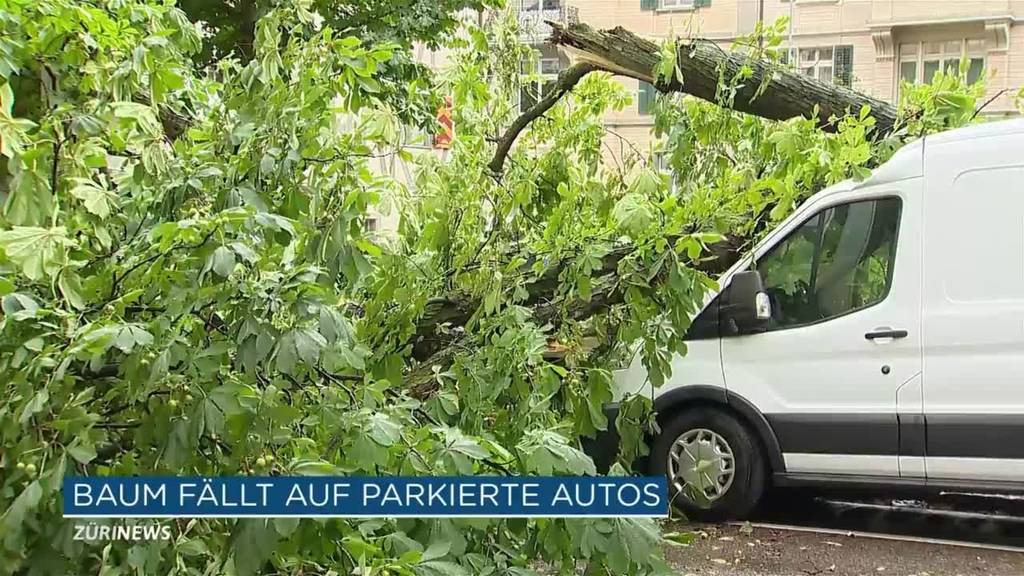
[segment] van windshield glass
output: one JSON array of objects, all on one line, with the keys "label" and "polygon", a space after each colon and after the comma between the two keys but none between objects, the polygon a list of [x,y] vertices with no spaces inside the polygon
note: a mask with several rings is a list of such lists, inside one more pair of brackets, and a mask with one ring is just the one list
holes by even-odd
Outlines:
[{"label": "van windshield glass", "polygon": [[901,204],[898,198],[887,198],[846,204],[829,208],[812,217],[764,256],[757,264],[772,302],[774,329],[804,325],[843,315],[878,303],[887,295],[891,281]]}]

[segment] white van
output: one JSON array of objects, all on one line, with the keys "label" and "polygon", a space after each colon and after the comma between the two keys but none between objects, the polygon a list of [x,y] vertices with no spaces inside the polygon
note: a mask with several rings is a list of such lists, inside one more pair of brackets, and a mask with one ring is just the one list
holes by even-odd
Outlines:
[{"label": "white van", "polygon": [[682,491],[675,499],[687,513],[707,519],[743,517],[756,505],[766,485],[837,485],[1024,492],[1024,119],[978,125],[931,136],[903,148],[866,181],[840,183],[815,195],[718,280],[723,290],[710,296],[688,333],[688,355],[674,359],[672,379],[654,392],[639,361],[616,375],[618,399],[627,393],[654,393],[660,431],[651,441],[647,473],[668,475],[675,492],[688,484],[703,495]]}]

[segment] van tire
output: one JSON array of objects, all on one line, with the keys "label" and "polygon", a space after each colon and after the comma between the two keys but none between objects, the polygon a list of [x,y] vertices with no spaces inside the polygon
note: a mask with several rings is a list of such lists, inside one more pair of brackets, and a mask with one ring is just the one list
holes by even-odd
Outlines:
[{"label": "van tire", "polygon": [[702,406],[682,410],[668,418],[661,427],[661,432],[652,442],[649,466],[650,475],[669,475],[668,463],[670,452],[677,439],[700,430],[711,431],[725,441],[732,453],[734,470],[731,483],[722,495],[703,507],[693,502],[675,486],[672,478],[668,478],[670,503],[690,520],[717,521],[743,519],[756,507],[765,489],[766,477],[766,466],[760,451],[758,440],[746,426],[729,413],[711,407]]}]

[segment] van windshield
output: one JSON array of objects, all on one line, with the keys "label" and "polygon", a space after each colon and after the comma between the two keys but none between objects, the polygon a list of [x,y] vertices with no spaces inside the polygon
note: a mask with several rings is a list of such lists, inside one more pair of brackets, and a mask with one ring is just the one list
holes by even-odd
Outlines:
[{"label": "van windshield", "polygon": [[850,203],[828,208],[813,216],[760,259],[757,264],[772,302],[775,329],[815,323],[868,307],[884,299],[891,283],[901,205],[899,198],[885,198]]}]

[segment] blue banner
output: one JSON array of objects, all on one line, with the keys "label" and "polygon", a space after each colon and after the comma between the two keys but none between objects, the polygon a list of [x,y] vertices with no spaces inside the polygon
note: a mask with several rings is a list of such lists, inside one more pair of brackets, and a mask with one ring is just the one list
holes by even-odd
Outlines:
[{"label": "blue banner", "polygon": [[66,518],[333,517],[664,517],[668,514],[666,477],[283,477],[238,477],[67,477],[63,489],[63,511]]}]

